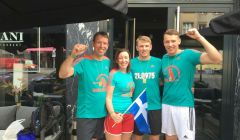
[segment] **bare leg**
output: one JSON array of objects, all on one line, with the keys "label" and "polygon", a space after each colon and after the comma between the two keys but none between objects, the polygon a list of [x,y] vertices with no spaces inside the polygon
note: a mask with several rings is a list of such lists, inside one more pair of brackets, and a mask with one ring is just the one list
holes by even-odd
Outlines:
[{"label": "bare leg", "polygon": [[139,135],[133,134],[133,140],[142,140],[143,139],[143,135]]},{"label": "bare leg", "polygon": [[177,136],[175,135],[171,136],[165,135],[166,140],[177,140]]},{"label": "bare leg", "polygon": [[121,136],[123,135],[111,135],[106,133],[105,132],[106,140],[121,140]]},{"label": "bare leg", "polygon": [[149,140],[160,140],[160,135],[149,135]]},{"label": "bare leg", "polygon": [[131,138],[132,133],[122,133],[122,137],[121,140],[130,140]]}]

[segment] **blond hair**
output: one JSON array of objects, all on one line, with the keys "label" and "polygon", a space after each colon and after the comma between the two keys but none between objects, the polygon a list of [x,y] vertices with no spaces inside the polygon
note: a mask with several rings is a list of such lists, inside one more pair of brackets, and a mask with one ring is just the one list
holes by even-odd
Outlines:
[{"label": "blond hair", "polygon": [[137,43],[141,41],[145,42],[149,42],[151,45],[152,43],[151,39],[147,36],[139,36],[136,40],[136,44],[139,44]]},{"label": "blond hair", "polygon": [[180,36],[179,32],[177,30],[173,29],[167,29],[164,34],[165,36],[165,34],[168,35],[173,35]]}]

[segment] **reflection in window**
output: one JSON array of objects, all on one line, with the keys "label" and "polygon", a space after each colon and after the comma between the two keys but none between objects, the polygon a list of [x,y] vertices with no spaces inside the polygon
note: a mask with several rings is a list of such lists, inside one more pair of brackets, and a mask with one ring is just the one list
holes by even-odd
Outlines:
[{"label": "reflection in window", "polygon": [[193,22],[184,22],[182,26],[183,26],[182,29],[182,33],[186,33],[189,29],[193,28]]},{"label": "reflection in window", "polygon": [[[214,65],[211,64],[207,65],[198,65],[196,68],[196,73],[194,77],[195,78],[194,85],[194,95],[196,115],[196,140],[209,139],[215,140],[219,140],[220,136],[220,118],[221,114],[222,94],[221,95],[222,89],[222,64],[216,64]],[[210,34],[207,30],[200,30],[208,27],[210,20],[214,18],[223,14],[224,13],[213,13],[202,12],[198,13],[180,13],[180,34],[185,34],[188,29],[193,28],[197,28],[204,37],[218,49],[222,54],[223,44],[223,40],[222,36],[218,36]],[[188,48],[195,49],[200,51],[204,51],[203,46],[196,41],[184,36],[181,37],[182,41],[181,48]]]},{"label": "reflection in window", "polygon": [[59,69],[62,58],[64,51],[66,33],[65,32],[65,26],[55,26],[51,27],[42,27],[38,28],[22,29],[18,31],[6,32],[0,33],[0,100],[0,106],[7,106],[16,104],[15,99],[14,86],[22,90],[19,92],[21,105],[24,106],[39,106],[43,100],[51,98],[53,100],[59,99],[63,100],[65,92],[65,84],[62,80],[58,79],[57,73],[57,69]]},{"label": "reflection in window", "polygon": [[207,24],[205,23],[199,23],[198,26],[199,31],[200,30],[207,27]]},{"label": "reflection in window", "polygon": [[223,15],[223,13],[213,12],[215,13],[200,12],[198,13],[180,13],[180,32],[181,30],[180,34],[184,34],[185,33],[187,29],[192,28],[202,29],[203,28],[208,27],[210,20],[216,17]]}]

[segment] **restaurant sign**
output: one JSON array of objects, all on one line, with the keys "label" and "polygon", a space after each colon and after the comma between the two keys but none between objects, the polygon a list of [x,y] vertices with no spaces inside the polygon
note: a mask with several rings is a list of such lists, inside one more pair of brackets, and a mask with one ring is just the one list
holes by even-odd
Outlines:
[{"label": "restaurant sign", "polygon": [[6,47],[9,46],[14,46],[12,47],[17,46],[22,46],[23,41],[24,43],[23,36],[23,32],[3,32],[1,33],[0,34],[0,46]]}]

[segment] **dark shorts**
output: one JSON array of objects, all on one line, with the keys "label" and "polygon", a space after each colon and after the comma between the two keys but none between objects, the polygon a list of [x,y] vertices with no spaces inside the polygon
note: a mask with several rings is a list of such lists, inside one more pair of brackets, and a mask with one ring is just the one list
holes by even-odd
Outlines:
[{"label": "dark shorts", "polygon": [[[162,118],[161,114],[161,110],[149,110],[148,113],[148,119],[150,127],[151,133],[150,135],[160,135],[161,131],[161,127],[162,123],[161,122]],[[135,123],[134,128],[134,132],[132,132],[136,135],[142,135],[144,134],[140,132],[137,127]]]},{"label": "dark shorts", "polygon": [[104,119],[106,118],[99,118],[95,119],[94,117],[94,119],[90,118],[78,118],[77,121],[77,140],[92,140],[92,138],[102,139],[104,136],[104,131],[103,133],[104,127]]}]

